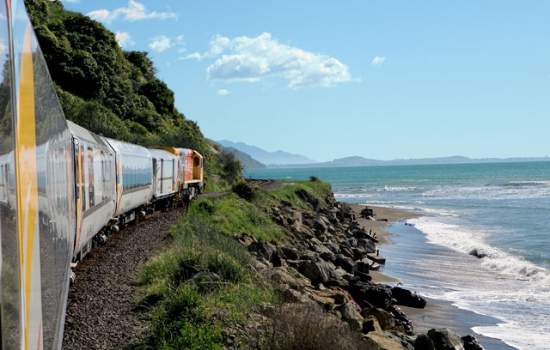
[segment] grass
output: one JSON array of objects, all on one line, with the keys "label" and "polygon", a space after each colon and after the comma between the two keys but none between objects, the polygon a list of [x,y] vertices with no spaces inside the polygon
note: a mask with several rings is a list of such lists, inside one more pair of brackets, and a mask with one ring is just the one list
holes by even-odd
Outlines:
[{"label": "grass", "polygon": [[[151,344],[154,348],[167,349],[223,349],[222,328],[246,323],[247,315],[259,305],[276,301],[275,292],[253,272],[250,264],[251,258],[246,249],[231,237],[220,232],[212,220],[205,220],[203,209],[195,208],[178,224],[172,228],[172,234],[175,238],[173,246],[167,251],[157,256],[146,265],[140,275],[141,292],[139,296],[141,304],[151,308]],[[194,202],[193,207],[205,206],[199,203],[225,202],[225,198]]]},{"label": "grass", "polygon": [[187,215],[170,230],[174,240],[170,249],[152,259],[139,274],[140,292],[138,298],[141,305],[151,311],[151,328],[150,344],[152,348],[167,349],[222,349],[224,345],[223,330],[229,327],[247,324],[249,315],[261,305],[277,303],[279,299],[272,287],[253,270],[249,253],[235,238],[244,233],[262,240],[284,242],[286,238],[286,231],[270,219],[270,208],[284,200],[298,208],[312,210],[295,192],[305,190],[318,199],[322,206],[327,204],[325,200],[330,192],[330,186],[318,181],[284,182],[269,189],[253,188],[252,195],[244,199],[233,193],[217,197],[199,198],[190,205]]},{"label": "grass", "polygon": [[[232,193],[225,196],[217,198],[201,198],[191,204],[188,215],[199,220],[210,223],[217,232],[227,236],[238,236],[242,234],[247,234],[256,238],[269,241],[278,241],[283,240],[286,235],[285,231],[279,226],[273,222],[266,211]],[[185,219],[182,224],[186,225]]]},{"label": "grass", "polygon": [[282,181],[279,186],[269,190],[257,189],[255,198],[253,199],[253,203],[257,206],[266,209],[275,205],[277,205],[282,201],[286,201],[290,203],[295,207],[304,210],[311,210],[310,206],[297,195],[297,191],[304,190],[310,193],[314,197],[318,199],[322,206],[326,207],[327,205],[326,199],[332,192],[330,185],[327,183],[319,181]]}]

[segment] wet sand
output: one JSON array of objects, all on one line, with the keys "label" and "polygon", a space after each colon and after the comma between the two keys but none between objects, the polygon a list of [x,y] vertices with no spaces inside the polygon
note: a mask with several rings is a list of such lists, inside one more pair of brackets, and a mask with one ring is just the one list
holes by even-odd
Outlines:
[{"label": "wet sand", "polygon": [[385,244],[390,242],[389,237],[391,234],[388,229],[392,223],[417,217],[420,215],[413,212],[395,208],[385,207],[369,206],[367,207],[373,209],[376,220],[369,220],[361,217],[360,213],[365,207],[365,205],[355,204],[349,204],[352,208],[357,216],[357,220],[366,230],[375,232],[380,244]]},{"label": "wet sand", "polygon": [[[514,350],[515,348],[509,346],[499,340],[482,336],[473,332],[471,328],[476,326],[495,325],[500,321],[494,318],[457,308],[449,302],[435,299],[428,299],[428,303],[425,309],[417,309],[406,307],[401,307],[413,323],[416,332],[423,333],[432,328],[448,328],[461,335],[474,334],[482,344],[486,350]],[[359,222],[367,231],[371,230],[376,233],[381,246],[391,244],[393,234],[391,231],[392,225],[409,219],[421,216],[421,214],[396,208],[367,206],[375,211],[375,221],[361,218],[360,214],[361,210],[365,208],[365,205],[354,204],[350,204],[355,212]],[[371,272],[374,283],[389,284],[399,284],[400,280],[382,272]],[[393,263],[388,259],[389,264]]]},{"label": "wet sand", "polygon": [[[385,207],[369,206],[367,207],[373,209],[375,216],[374,215],[375,220],[369,220],[361,217],[360,213],[365,207],[365,205],[355,204],[347,204],[351,206],[357,218],[358,223],[364,227],[366,231],[370,231],[374,232],[381,245],[391,243],[389,227],[392,223],[402,221],[413,218],[420,216],[412,212],[400,209]],[[373,282],[383,284],[395,284],[399,283],[399,279],[392,277],[381,272],[371,271],[370,274],[373,278]]]}]

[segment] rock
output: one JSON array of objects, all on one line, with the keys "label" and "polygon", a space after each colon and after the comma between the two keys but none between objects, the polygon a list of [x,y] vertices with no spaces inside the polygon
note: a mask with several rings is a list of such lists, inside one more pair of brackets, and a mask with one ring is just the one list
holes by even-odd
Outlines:
[{"label": "rock", "polygon": [[415,350],[435,350],[434,344],[433,343],[431,339],[425,334],[419,334],[414,342],[414,346]]},{"label": "rock", "polygon": [[284,245],[286,246],[281,246],[281,250],[282,254],[285,259],[295,260],[299,259],[299,253],[297,249],[293,247]]},{"label": "rock", "polygon": [[358,305],[355,302],[351,301],[345,303],[341,306],[339,310],[342,316],[342,319],[348,323],[352,329],[357,330],[361,330],[363,322],[363,317],[360,312],[361,311]]},{"label": "rock", "polygon": [[324,283],[328,282],[331,276],[331,270],[333,265],[328,263],[324,261],[317,261],[319,262],[305,260],[301,262],[298,267],[298,271],[310,280],[314,284]]},{"label": "rock", "polygon": [[301,199],[310,205],[314,210],[318,210],[320,205],[319,200],[307,191],[303,189],[299,189],[294,193]]},{"label": "rock", "polygon": [[363,248],[366,252],[367,254],[370,253],[375,253],[376,251],[376,246],[374,241],[370,239],[361,238],[357,240],[358,244],[358,248],[359,247]]},{"label": "rock", "polygon": [[488,255],[482,251],[476,248],[476,249],[471,250],[469,253],[469,255],[471,255],[480,259],[487,257]]},{"label": "rock", "polygon": [[280,267],[271,269],[267,275],[272,281],[280,285],[287,285],[295,289],[303,289],[307,287],[311,287],[311,284],[309,280],[296,272],[295,270],[291,269],[288,270],[282,267]]},{"label": "rock", "polygon": [[285,288],[282,293],[283,300],[289,303],[305,303],[309,302],[309,299],[306,294],[303,293],[291,288]]},{"label": "rock", "polygon": [[433,343],[436,350],[464,350],[462,340],[458,336],[447,329],[430,329],[427,334]]},{"label": "rock", "polygon": [[378,320],[373,316],[371,316],[364,320],[363,323],[362,328],[362,332],[366,334],[371,333],[369,332],[381,331],[381,328],[379,324],[378,325]]},{"label": "rock", "polygon": [[361,209],[360,215],[361,217],[366,219],[370,217],[374,217],[375,216],[374,211],[373,209],[366,207],[362,210]]},{"label": "rock", "polygon": [[475,337],[471,335],[468,335],[461,338],[465,350],[484,350],[484,348],[480,345]]},{"label": "rock", "polygon": [[350,258],[342,254],[337,254],[334,261],[335,265],[340,267],[342,268],[349,273],[353,273],[355,264],[353,260]]},{"label": "rock", "polygon": [[395,320],[392,314],[380,308],[372,307],[374,308],[366,308],[360,313],[365,318],[372,316],[376,318],[382,330],[389,330],[395,328]]},{"label": "rock", "polygon": [[380,308],[385,309],[389,308],[392,303],[392,299],[391,288],[388,286],[372,284],[367,282],[363,282],[353,277],[350,281],[349,291],[356,301],[358,301],[361,305],[366,302]]},{"label": "rock", "polygon": [[265,241],[259,241],[257,242],[253,242],[253,243],[249,245],[248,250],[253,253],[267,260],[267,261],[271,261],[272,257],[272,256],[276,251],[276,247],[270,243]]},{"label": "rock", "polygon": [[257,241],[256,240],[254,237],[253,237],[247,234],[242,234],[239,238],[238,236],[238,241],[242,244],[247,247],[251,244]]},{"label": "rock", "polygon": [[396,299],[398,305],[408,306],[415,308],[424,308],[426,305],[426,300],[417,294],[406,289],[396,286],[391,289],[392,298]]},{"label": "rock", "polygon": [[375,253],[371,253],[367,255],[367,258],[374,262],[378,263],[379,264],[385,264],[386,260],[384,256]]}]

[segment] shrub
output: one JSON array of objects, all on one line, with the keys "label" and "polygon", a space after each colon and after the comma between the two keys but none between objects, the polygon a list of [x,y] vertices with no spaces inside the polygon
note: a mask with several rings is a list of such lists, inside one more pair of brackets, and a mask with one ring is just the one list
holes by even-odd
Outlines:
[{"label": "shrub", "polygon": [[253,186],[246,182],[240,182],[233,187],[233,192],[234,192],[240,197],[248,201],[251,201],[254,197],[255,193],[255,189]]},{"label": "shrub", "polygon": [[282,304],[274,313],[270,318],[270,322],[263,343],[262,350],[331,350],[335,349],[344,350],[353,350],[368,349],[366,344],[361,340],[359,333],[352,331],[347,324],[334,316],[323,311],[320,307],[315,304]]}]

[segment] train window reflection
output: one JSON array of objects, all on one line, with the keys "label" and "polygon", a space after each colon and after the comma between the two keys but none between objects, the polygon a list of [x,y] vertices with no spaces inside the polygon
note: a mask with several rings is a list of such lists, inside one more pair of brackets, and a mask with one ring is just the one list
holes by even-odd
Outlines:
[{"label": "train window reflection", "polygon": [[94,206],[95,201],[94,172],[94,160],[93,149],[90,147],[88,147],[88,178],[89,200],[89,204],[88,208],[90,208]]},{"label": "train window reflection", "polygon": [[152,183],[151,162],[150,158],[145,157],[131,156],[125,156],[123,162],[123,191],[126,191],[142,187],[150,186]]}]

